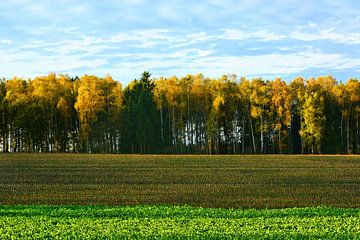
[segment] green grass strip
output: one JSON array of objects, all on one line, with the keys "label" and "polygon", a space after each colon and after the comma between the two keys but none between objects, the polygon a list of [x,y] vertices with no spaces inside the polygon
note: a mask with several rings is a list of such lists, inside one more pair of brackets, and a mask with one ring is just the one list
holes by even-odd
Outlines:
[{"label": "green grass strip", "polygon": [[253,209],[236,209],[196,208],[185,206],[180,207],[160,206],[106,207],[98,206],[0,206],[0,239],[285,239],[360,239],[360,209],[349,209],[320,207],[312,208],[264,209],[257,210]]}]

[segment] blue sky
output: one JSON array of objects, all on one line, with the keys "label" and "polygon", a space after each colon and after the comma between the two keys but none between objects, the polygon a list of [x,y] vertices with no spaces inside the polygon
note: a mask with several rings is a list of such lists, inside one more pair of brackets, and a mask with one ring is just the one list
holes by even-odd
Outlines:
[{"label": "blue sky", "polygon": [[94,74],[101,76],[108,74],[125,84],[137,77],[145,70],[150,71],[154,77],[178,75],[182,76],[188,73],[201,73],[209,77],[219,77],[223,74],[234,74],[250,78],[259,76],[269,80],[278,76],[288,80],[300,75],[306,77],[331,74],[341,81],[360,75],[360,2],[354,1],[262,0],[233,1],[229,0],[184,1],[106,0],[102,1],[94,0],[1,0],[0,5],[0,76],[8,78],[16,76],[28,78],[53,72],[73,75]]}]

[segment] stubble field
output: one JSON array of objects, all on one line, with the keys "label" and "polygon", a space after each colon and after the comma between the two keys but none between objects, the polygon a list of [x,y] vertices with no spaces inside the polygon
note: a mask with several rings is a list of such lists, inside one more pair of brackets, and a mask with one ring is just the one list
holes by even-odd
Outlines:
[{"label": "stubble field", "polygon": [[251,156],[230,156],[122,155],[89,155],[55,154],[1,154],[0,159],[0,204],[92,205],[128,205],[151,204],[188,205],[206,207],[239,208],[275,208],[320,206],[343,207],[360,207],[360,156],[278,156],[257,155]]},{"label": "stubble field", "polygon": [[87,236],[98,238],[232,238],[236,237],[253,238],[351,238],[360,238],[360,183],[360,156],[324,156],[268,155],[224,156],[176,155],[90,155],[68,154],[0,154],[0,235],[1,239],[34,236],[41,238],[83,238]]}]

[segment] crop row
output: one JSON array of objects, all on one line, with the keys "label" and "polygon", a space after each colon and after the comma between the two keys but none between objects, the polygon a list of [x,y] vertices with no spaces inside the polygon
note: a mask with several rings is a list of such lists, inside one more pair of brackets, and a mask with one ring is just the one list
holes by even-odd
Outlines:
[{"label": "crop row", "polygon": [[222,239],[226,238],[263,239],[275,238],[288,239],[360,239],[360,209],[316,208],[266,209],[260,210],[249,209],[245,210],[238,209],[234,210],[204,208],[157,206],[116,207],[76,206],[1,206],[0,211],[0,239],[17,238],[86,239],[133,238],[154,238],[165,239],[169,238],[184,239]]},{"label": "crop row", "polygon": [[239,208],[272,208],[326,206],[333,207],[360,207],[360,156],[296,156],[290,155],[272,156],[268,155],[230,156],[161,155],[93,155],[71,154],[2,154],[0,158],[0,204],[13,205],[21,204],[30,205],[38,204],[55,205],[123,205],[156,204],[185,205],[208,207]]}]

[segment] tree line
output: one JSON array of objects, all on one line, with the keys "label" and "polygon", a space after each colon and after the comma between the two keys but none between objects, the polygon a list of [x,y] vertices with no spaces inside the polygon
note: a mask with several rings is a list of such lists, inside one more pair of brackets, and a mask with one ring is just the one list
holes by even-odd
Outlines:
[{"label": "tree line", "polygon": [[306,79],[299,77],[288,83],[279,78],[272,80],[238,78],[234,75],[225,75],[218,79],[205,78],[202,74],[167,78],[151,79],[150,72],[144,72],[139,79],[134,80],[124,88],[110,76],[101,77],[85,75],[80,78],[52,73],[46,76],[41,76],[26,80],[15,77],[11,79],[0,81],[0,152],[76,152],[99,153],[184,153],[209,154],[280,153],[360,153],[360,82],[356,79],[350,79],[345,83],[339,83],[331,76],[324,76]]}]

